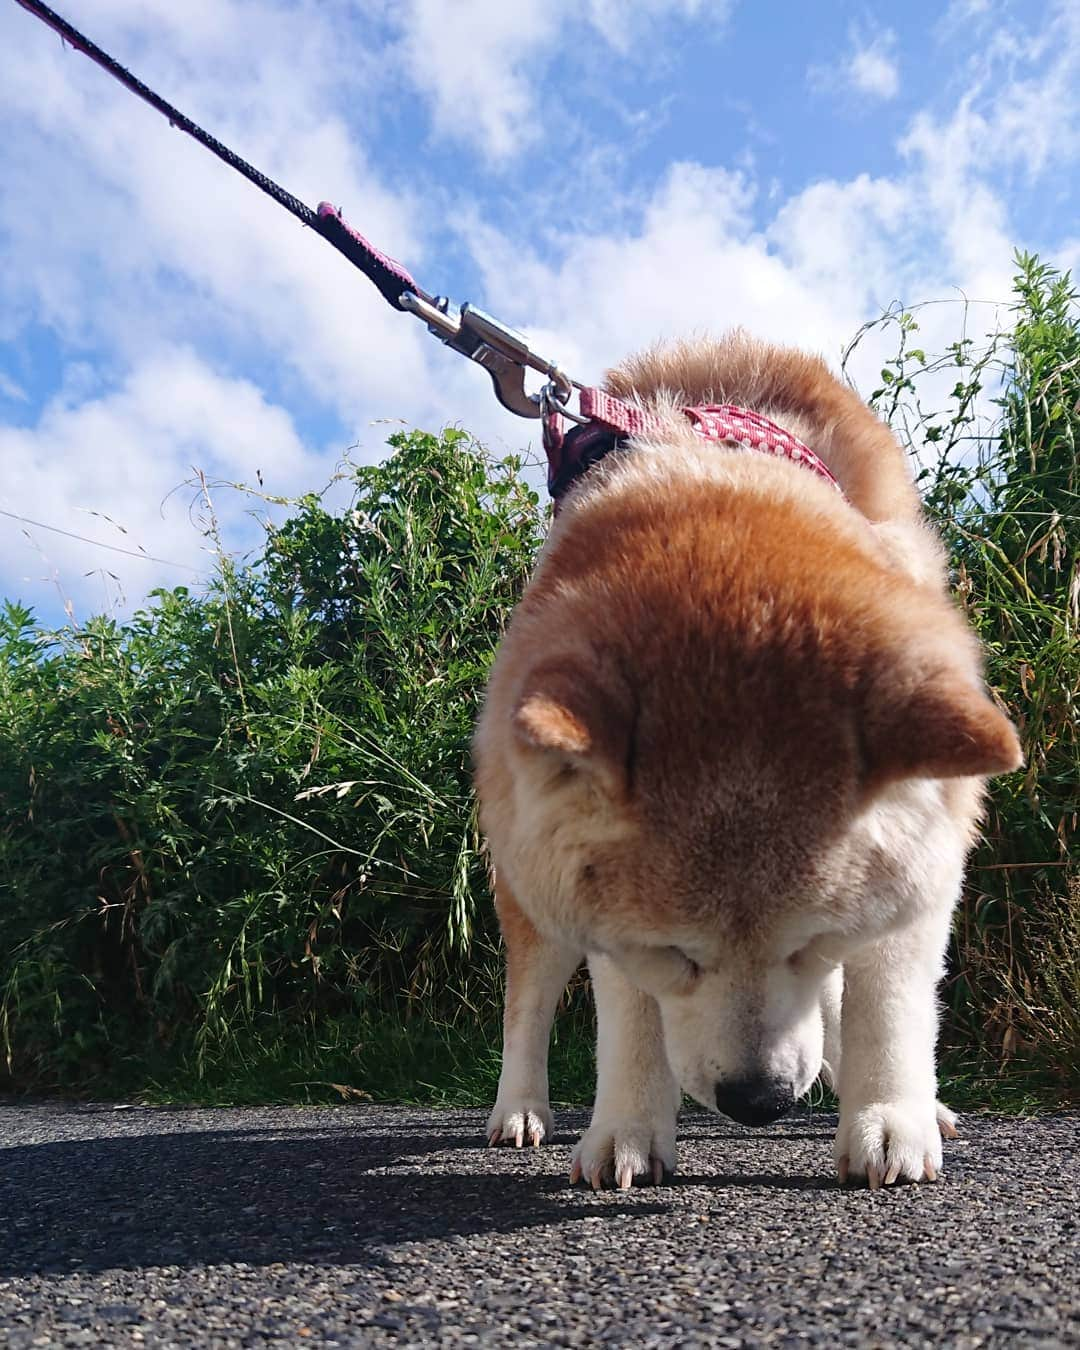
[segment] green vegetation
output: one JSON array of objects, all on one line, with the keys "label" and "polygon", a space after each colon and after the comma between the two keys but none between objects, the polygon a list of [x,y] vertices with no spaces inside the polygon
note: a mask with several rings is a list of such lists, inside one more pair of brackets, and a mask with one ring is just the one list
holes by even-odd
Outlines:
[{"label": "green vegetation", "polygon": [[0,867],[5,948],[0,964],[0,1053],[8,1079],[21,1086],[123,1091],[179,1073],[224,1085],[263,1059],[279,1093],[286,1062],[295,1096],[316,1080],[403,1085],[411,1075],[401,1036],[371,1032],[383,1020],[437,1043],[435,1023],[480,1022],[491,1013],[496,964],[493,915],[470,792],[469,738],[488,665],[542,536],[542,516],[514,461],[492,466],[463,432],[396,435],[384,466],[355,469],[353,501],[337,516],[308,496],[268,539],[261,560],[244,570],[225,561],[208,595],[160,591],[152,608],[122,624],[98,618],[79,631],[41,632],[26,611],[8,603],[0,619]]},{"label": "green vegetation", "polygon": [[872,399],[919,458],[919,487],[948,545],[956,593],[985,645],[989,682],[1021,730],[1027,768],[993,783],[983,841],[975,853],[956,929],[947,998],[946,1061],[990,1097],[998,1090],[1044,1100],[1075,1100],[1080,1092],[1080,621],[1080,306],[1072,281],[1030,255],[1019,255],[1013,328],[981,344],[961,336],[942,357],[931,359],[916,345],[918,325],[910,312],[889,317],[898,335],[897,355],[886,366]]},{"label": "green vegetation", "polygon": [[[47,632],[13,602],[0,617],[0,1086],[208,1101],[372,1099],[489,1101],[498,1075],[499,948],[469,788],[469,736],[489,663],[544,531],[543,511],[512,460],[495,465],[462,432],[396,434],[385,465],[353,470],[353,502],[335,514],[316,497],[302,498],[250,567],[222,560],[207,594],[164,590],[134,619]],[[1014,331],[980,347],[964,337],[938,360],[918,351],[913,314],[889,315],[900,340],[874,400],[921,457],[921,487],[950,544],[957,592],[988,646],[990,681],[1023,730],[1028,769],[998,782],[956,931],[946,1033],[955,1097],[1030,1106],[1074,1097],[1080,1076],[1080,877],[1069,858],[1079,810],[1080,598],[1080,317],[1069,279],[1022,258]],[[553,1096],[581,1100],[591,1091],[590,1011],[579,984],[553,1050]]]}]

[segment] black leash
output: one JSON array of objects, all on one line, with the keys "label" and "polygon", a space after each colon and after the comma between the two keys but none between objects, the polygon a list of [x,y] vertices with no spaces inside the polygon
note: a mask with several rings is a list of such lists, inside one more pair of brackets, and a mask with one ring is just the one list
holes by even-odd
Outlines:
[{"label": "black leash", "polygon": [[127,88],[166,117],[173,126],[186,133],[291,213],[305,225],[317,231],[340,251],[372,281],[386,300],[396,309],[403,310],[402,293],[411,293],[432,304],[435,299],[422,290],[402,266],[376,249],[345,222],[340,212],[327,203],[322,203],[317,212],[246,161],[161,97],[64,19],[38,0],[16,0],[17,4],[40,19],[60,35],[64,41],[87,56]]}]

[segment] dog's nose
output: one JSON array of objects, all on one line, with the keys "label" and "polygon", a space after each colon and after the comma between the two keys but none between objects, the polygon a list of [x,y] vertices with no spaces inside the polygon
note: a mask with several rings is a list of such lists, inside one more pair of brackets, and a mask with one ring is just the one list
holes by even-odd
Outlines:
[{"label": "dog's nose", "polygon": [[719,1111],[741,1124],[752,1126],[761,1126],[769,1124],[784,1116],[794,1105],[794,1091],[792,1082],[761,1075],[720,1082],[716,1088],[716,1101]]}]

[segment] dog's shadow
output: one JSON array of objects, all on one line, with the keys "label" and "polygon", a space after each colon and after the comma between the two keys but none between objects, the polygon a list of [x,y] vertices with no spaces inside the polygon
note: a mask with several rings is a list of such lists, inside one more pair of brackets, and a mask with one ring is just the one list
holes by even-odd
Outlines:
[{"label": "dog's shadow", "polygon": [[[156,1109],[148,1132],[108,1124],[96,1138],[14,1145],[2,1150],[0,1172],[0,1277],[73,1270],[286,1262],[378,1265],[396,1243],[522,1231],[586,1218],[605,1219],[671,1212],[678,1189],[808,1191],[835,1189],[835,1176],[729,1170],[678,1172],[659,1189],[638,1185],[628,1194],[568,1187],[564,1168],[537,1167],[534,1151],[506,1149],[489,1158],[470,1117],[449,1115],[442,1130],[427,1121],[360,1108],[341,1108],[300,1124],[290,1115],[278,1129],[262,1114],[250,1129],[192,1129],[189,1114]],[[686,1146],[753,1139],[739,1127],[699,1116],[687,1131]],[[553,1146],[571,1145],[589,1120],[587,1112],[564,1112]],[[780,1137],[818,1138],[806,1119],[776,1128]]]},{"label": "dog's shadow", "polygon": [[614,1219],[625,1213],[666,1212],[672,1203],[639,1194],[625,1199],[608,1194],[605,1204],[568,1188],[565,1176],[538,1172],[528,1150],[493,1167],[476,1162],[484,1147],[475,1134],[439,1133],[342,1117],[336,1128],[237,1129],[169,1132],[167,1119],[155,1120],[155,1133],[11,1146],[0,1152],[0,1277],[116,1268],[187,1267],[240,1261],[255,1265],[285,1262],[379,1265],[389,1245],[482,1233],[508,1233],[583,1218]]}]

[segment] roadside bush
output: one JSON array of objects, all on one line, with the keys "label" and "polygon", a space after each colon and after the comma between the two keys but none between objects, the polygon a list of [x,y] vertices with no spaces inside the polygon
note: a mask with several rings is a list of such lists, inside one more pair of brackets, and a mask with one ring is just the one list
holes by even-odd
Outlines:
[{"label": "roadside bush", "polygon": [[26,1086],[103,1084],[145,1066],[194,1056],[199,1068],[244,1058],[257,1031],[276,1037],[345,1019],[355,1025],[387,1008],[450,1019],[469,997],[477,968],[461,958],[490,944],[492,915],[470,793],[468,743],[488,665],[542,535],[537,498],[522,482],[516,460],[492,465],[464,432],[395,434],[383,466],[355,469],[350,507],[333,515],[314,497],[303,498],[251,568],[225,562],[207,595],[159,590],[152,606],[125,623],[99,618],[77,631],[44,632],[27,610],[9,602],[0,618],[0,856],[4,953],[0,961],[0,1047],[9,1081]]},{"label": "roadside bush", "polygon": [[942,356],[930,359],[917,345],[918,324],[913,313],[899,312],[882,321],[898,334],[897,354],[886,366],[873,399],[915,456],[923,499],[945,535],[951,558],[955,591],[986,646],[989,683],[1020,728],[1027,767],[992,784],[983,841],[975,854],[955,931],[946,1041],[975,1072],[1049,1077],[1049,1092],[1074,1098],[1080,1090],[1080,858],[1076,844],[1080,809],[1080,304],[1072,280],[1030,255],[1018,255],[1012,328],[980,343],[963,336]]}]

